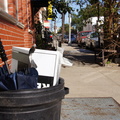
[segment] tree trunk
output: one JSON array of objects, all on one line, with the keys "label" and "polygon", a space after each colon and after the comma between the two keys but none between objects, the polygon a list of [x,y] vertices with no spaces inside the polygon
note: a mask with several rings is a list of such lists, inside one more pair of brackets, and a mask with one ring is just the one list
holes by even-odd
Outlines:
[{"label": "tree trunk", "polygon": [[65,15],[66,14],[62,13],[62,38],[61,42],[63,42],[64,36],[64,27]]},{"label": "tree trunk", "polygon": [[105,0],[105,1],[104,5],[106,10],[105,9],[104,16],[104,47],[108,49],[115,49],[115,46],[113,40],[114,42],[113,38],[114,39],[113,35],[114,37],[114,12],[112,11],[114,2],[117,2],[114,0]]}]

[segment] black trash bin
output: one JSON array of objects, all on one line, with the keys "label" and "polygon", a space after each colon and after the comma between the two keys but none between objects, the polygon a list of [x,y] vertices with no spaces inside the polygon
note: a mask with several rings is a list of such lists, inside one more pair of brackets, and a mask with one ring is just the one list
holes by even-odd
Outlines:
[{"label": "black trash bin", "polygon": [[60,120],[61,106],[62,99],[63,99],[66,93],[66,90],[69,90],[64,88],[64,81],[61,77],[58,85],[47,88],[26,90],[22,90],[8,91],[0,92],[0,120]]}]

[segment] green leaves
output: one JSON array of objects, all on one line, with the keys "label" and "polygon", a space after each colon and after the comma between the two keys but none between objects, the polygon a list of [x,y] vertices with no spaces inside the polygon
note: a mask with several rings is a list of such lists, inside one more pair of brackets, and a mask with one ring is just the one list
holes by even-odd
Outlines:
[{"label": "green leaves", "polygon": [[99,2],[99,0],[88,0],[91,5],[95,4]]},{"label": "green leaves", "polygon": [[57,12],[61,13],[60,14],[64,13],[65,15],[68,11],[68,13],[72,13],[70,12],[73,11],[72,7],[69,7],[68,2],[63,1],[65,0],[62,0],[58,1],[53,1],[52,4],[55,10],[56,8]]},{"label": "green leaves", "polygon": [[64,13],[64,14],[68,11],[64,8],[66,8],[66,3],[64,2],[60,2],[58,1],[55,6],[57,10],[60,14]]}]

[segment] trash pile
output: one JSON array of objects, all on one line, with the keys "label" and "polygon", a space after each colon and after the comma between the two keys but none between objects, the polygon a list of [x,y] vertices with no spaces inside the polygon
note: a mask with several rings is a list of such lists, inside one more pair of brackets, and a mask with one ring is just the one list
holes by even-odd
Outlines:
[{"label": "trash pile", "polygon": [[23,68],[23,70],[12,73],[11,72],[8,66],[7,61],[8,58],[7,57],[3,46],[1,40],[0,43],[0,55],[2,60],[5,64],[4,63],[3,67],[0,67],[0,91],[13,90],[28,89],[33,89],[37,88],[38,77],[38,73],[36,69],[32,67],[28,68]]},{"label": "trash pile", "polygon": [[7,57],[3,46],[1,40],[0,42],[0,55],[2,60],[5,64],[1,67],[0,68],[0,91],[12,90],[31,89],[35,89],[46,88],[51,86],[55,86],[59,84],[59,77],[60,73],[61,65],[68,66],[72,66],[72,63],[67,59],[63,57],[63,53],[65,51],[61,48],[60,47],[57,51],[43,50],[39,49],[35,49],[36,45],[31,48],[17,47],[13,47],[12,50],[12,58],[11,69],[9,69],[7,62],[8,58]]}]

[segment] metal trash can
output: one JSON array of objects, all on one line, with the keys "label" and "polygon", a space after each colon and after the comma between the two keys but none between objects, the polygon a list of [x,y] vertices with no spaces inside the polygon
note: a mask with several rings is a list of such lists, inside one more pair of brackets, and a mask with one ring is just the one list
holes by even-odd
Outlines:
[{"label": "metal trash can", "polygon": [[0,120],[60,120],[61,108],[61,104],[62,100],[69,89],[66,89],[64,86],[64,81],[61,77],[58,85],[47,88],[37,89],[28,89],[24,90],[6,91],[0,92]]}]

